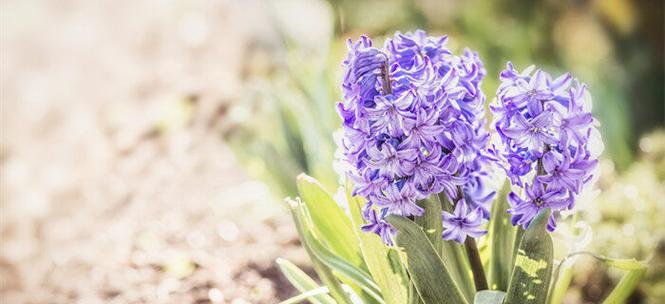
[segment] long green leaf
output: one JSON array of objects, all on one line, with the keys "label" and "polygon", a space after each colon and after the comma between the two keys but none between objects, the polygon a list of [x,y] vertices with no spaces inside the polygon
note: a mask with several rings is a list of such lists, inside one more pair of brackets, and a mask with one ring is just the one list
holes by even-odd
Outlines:
[{"label": "long green leaf", "polygon": [[534,218],[525,232],[519,246],[506,297],[506,303],[526,303],[541,304],[546,302],[553,268],[553,242],[546,227],[550,213],[550,209],[544,209]]},{"label": "long green leaf", "polygon": [[352,196],[351,192],[352,186],[347,183],[347,200],[349,210],[355,231],[360,242],[361,251],[365,262],[375,282],[379,285],[385,302],[389,304],[404,304],[407,300],[408,294],[407,287],[409,283],[405,270],[396,255],[396,252],[385,245],[378,236],[372,233],[361,232],[360,227],[366,223],[362,217],[361,208],[365,203],[363,199],[358,196]]},{"label": "long green leaf", "polygon": [[626,303],[626,301],[636,287],[639,282],[645,274],[648,268],[639,268],[631,270],[626,273],[608,296],[603,302],[603,304],[619,304]]},{"label": "long green leaf", "polygon": [[[303,293],[320,288],[316,282],[303,271],[295,265],[287,260],[279,258],[276,261],[278,266],[289,282],[298,290]],[[334,304],[336,303],[333,298],[325,294],[314,294],[304,298],[306,298],[315,304]]]},{"label": "long green leaf", "polygon": [[306,206],[298,200],[286,200],[290,209],[304,248],[307,252],[314,268],[321,281],[329,288],[330,294],[338,303],[351,303],[351,301],[340,283],[334,275],[329,267],[319,260],[308,243],[305,237],[311,227],[308,222],[308,215],[306,211]]},{"label": "long green leaf", "polygon": [[476,293],[474,300],[474,304],[502,304],[506,294],[505,292],[496,290],[483,290]]},{"label": "long green leaf", "polygon": [[329,247],[334,253],[355,266],[362,269],[366,269],[360,253],[359,241],[353,231],[353,227],[349,219],[344,212],[323,188],[320,183],[313,178],[304,174],[300,174],[297,179],[298,188],[301,198],[307,206],[310,213],[313,224],[313,228],[316,232],[317,237]]},{"label": "long green leaf", "polygon": [[586,251],[578,251],[570,254],[564,258],[555,273],[555,279],[559,273],[560,277],[550,292],[550,304],[560,303],[567,287],[568,287],[573,275],[573,266],[578,255],[587,255],[596,259],[610,266],[627,271],[619,282],[608,296],[603,303],[607,304],[624,303],[631,294],[648,268],[648,263],[644,261],[640,261],[633,259],[623,259],[611,258],[594,254]]},{"label": "long green leaf", "polygon": [[310,233],[306,231],[305,235],[305,239],[315,255],[320,260],[335,272],[349,279],[359,286],[363,290],[368,293],[371,297],[379,303],[384,303],[382,298],[380,289],[376,283],[372,279],[369,274],[362,270],[357,268],[339,257],[326,248]]},{"label": "long green leaf", "polygon": [[402,217],[391,215],[386,218],[397,230],[395,240],[397,244],[403,252],[407,269],[418,292],[425,304],[468,303],[443,263],[437,252],[428,239],[427,235],[423,232],[421,228],[412,221]]},{"label": "long green leaf", "polygon": [[564,259],[559,265],[557,270],[553,278],[556,280],[553,285],[549,293],[549,304],[557,304],[562,303],[567,289],[572,281],[574,273],[573,272],[574,260],[568,260]]},{"label": "long green leaf", "polygon": [[408,304],[423,304],[422,299],[416,290],[416,289],[413,283],[411,283],[409,289],[409,293]]},{"label": "long green leaf", "polygon": [[489,276],[489,284],[491,289],[500,290],[507,290],[512,266],[512,257],[515,229],[512,225],[510,220],[510,216],[506,211],[509,207],[507,196],[510,191],[510,182],[506,181],[496,200],[492,206],[491,213],[488,236],[490,243]]}]

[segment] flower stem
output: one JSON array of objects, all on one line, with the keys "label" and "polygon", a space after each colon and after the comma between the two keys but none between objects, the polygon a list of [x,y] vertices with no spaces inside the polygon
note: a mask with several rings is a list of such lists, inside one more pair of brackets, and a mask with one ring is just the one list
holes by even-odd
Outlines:
[{"label": "flower stem", "polygon": [[387,60],[381,67],[381,72],[383,79],[383,83],[382,83],[384,94],[387,95],[392,94],[392,89],[390,81],[390,77],[388,64]]},{"label": "flower stem", "polygon": [[485,274],[476,243],[474,238],[468,236],[465,241],[465,246],[467,254],[472,271],[476,288],[476,291],[487,290],[488,288],[487,280]]}]

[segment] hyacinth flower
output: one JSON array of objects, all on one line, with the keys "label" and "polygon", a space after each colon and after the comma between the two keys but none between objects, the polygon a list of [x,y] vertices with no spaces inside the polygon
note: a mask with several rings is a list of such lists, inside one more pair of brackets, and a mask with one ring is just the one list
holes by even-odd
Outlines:
[{"label": "hyacinth flower", "polygon": [[[447,36],[429,37],[423,30],[412,33],[398,33],[387,39],[383,48],[375,47],[370,39],[364,36],[356,42],[349,40],[347,56],[342,65],[345,71],[342,87],[344,99],[336,106],[343,122],[338,141],[339,154],[347,169],[345,173],[354,183],[353,195],[359,195],[367,200],[364,215],[367,224],[361,229],[377,233],[386,244],[391,245],[395,230],[386,220],[386,216],[420,217],[425,215],[423,204],[443,204],[444,211],[440,218],[444,230],[439,237],[470,246],[467,251],[477,251],[474,238],[486,234],[484,227],[490,216],[489,209],[495,191],[485,185],[494,159],[487,149],[489,136],[485,130],[485,97],[479,87],[486,72],[477,54],[468,50],[461,55],[455,55],[446,46]],[[474,260],[482,272],[479,259],[475,252]]]},{"label": "hyacinth flower", "polygon": [[[441,193],[448,201],[463,205],[460,210],[470,210],[466,217],[482,216],[472,221],[484,223],[489,217],[488,207],[493,193],[482,186],[491,160],[486,150],[489,135],[484,130],[484,97],[479,87],[485,72],[477,54],[467,50],[462,56],[454,55],[446,46],[447,36],[430,37],[423,30],[414,33],[398,34],[386,40],[384,48],[375,47],[370,39],[363,36],[355,43],[349,40],[349,53],[343,64],[345,71],[342,87],[344,100],[338,104],[338,110],[343,122],[339,144],[343,161],[347,163],[347,175],[355,184],[354,195],[360,195],[367,199],[368,205],[377,208],[377,212],[366,213],[369,223],[365,229],[381,233],[392,230],[369,228],[389,225],[384,221],[385,215],[421,216],[424,210],[415,203]],[[464,234],[478,235],[477,226],[466,232],[466,226],[462,229]],[[457,237],[456,241],[463,243],[465,238]]]},{"label": "hyacinth flower", "polygon": [[453,213],[443,211],[443,227],[447,229],[443,234],[443,238],[446,240],[454,240],[462,244],[466,240],[467,236],[476,237],[476,238],[486,234],[488,232],[482,229],[483,221],[482,223],[483,214],[480,208],[473,209],[469,209],[468,204],[462,202],[458,202]]},{"label": "hyacinth flower", "polygon": [[[428,37],[423,30],[389,37],[383,47],[375,47],[367,36],[348,43],[349,51],[344,61],[343,100],[336,105],[343,126],[336,134],[338,172],[343,173],[345,184],[333,198],[317,180],[303,174],[297,180],[300,198],[287,201],[303,245],[323,286],[286,261],[278,260],[280,268],[301,293],[283,303],[296,303],[305,299],[315,303],[537,303],[558,303],[568,287],[569,277],[554,271],[554,246],[551,234],[561,211],[573,208],[576,200],[593,181],[600,146],[596,122],[591,114],[590,96],[585,86],[568,74],[555,78],[533,67],[519,73],[511,64],[500,74],[501,84],[491,109],[494,113],[495,142],[490,145],[484,114],[485,98],[479,87],[486,73],[477,54],[469,50],[458,56],[445,47],[447,37]],[[644,262],[596,258],[627,271],[617,288],[608,297],[607,303],[623,303],[647,267]],[[503,173],[512,186],[503,188],[503,195],[496,195],[492,180],[500,181],[494,170]],[[485,249],[481,258],[475,238],[480,238]]]},{"label": "hyacinth flower", "polygon": [[[458,56],[446,47],[447,36],[433,37],[421,31],[388,37],[383,47],[376,47],[367,36],[348,43],[349,51],[343,63],[342,101],[336,106],[343,125],[336,134],[338,172],[343,173],[345,184],[334,197],[316,180],[304,174],[297,178],[299,198],[286,200],[302,242],[324,287],[286,260],[277,260],[280,268],[301,293],[283,303],[296,303],[306,299],[313,303],[416,303],[430,304],[453,303],[559,303],[569,284],[570,273],[560,276],[558,268],[554,271],[554,244],[551,234],[561,211],[573,208],[577,199],[594,180],[600,145],[596,122],[591,113],[591,99],[586,87],[569,74],[554,78],[545,72],[531,67],[519,73],[510,63],[500,75],[501,83],[491,108],[496,142],[489,143],[484,110],[486,99],[479,87],[486,73],[477,54],[468,50]],[[644,262],[595,257],[627,272],[605,303],[623,303],[648,266]],[[507,184],[501,195],[495,195],[496,172],[505,173]],[[574,252],[563,258],[558,267],[569,267],[565,260],[582,252]],[[475,238],[480,238],[485,249],[481,258]]]},{"label": "hyacinth flower", "polygon": [[491,108],[495,115],[495,126],[501,140],[499,151],[505,171],[516,191],[511,192],[508,196],[512,225],[521,225],[525,230],[539,211],[547,207],[553,211],[548,221],[547,229],[552,232],[556,226],[556,216],[559,211],[573,208],[577,195],[592,181],[600,150],[597,145],[599,138],[598,126],[591,113],[591,98],[586,86],[567,73],[554,79],[547,73],[532,66],[519,73],[509,62],[506,69],[500,73],[501,83],[497,92],[497,97]]}]

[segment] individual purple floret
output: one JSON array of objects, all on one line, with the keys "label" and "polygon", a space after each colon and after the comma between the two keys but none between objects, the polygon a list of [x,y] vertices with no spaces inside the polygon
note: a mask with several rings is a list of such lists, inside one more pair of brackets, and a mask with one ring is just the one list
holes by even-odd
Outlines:
[{"label": "individual purple floret", "polygon": [[599,136],[596,122],[591,115],[591,98],[585,85],[580,83],[568,73],[554,79],[544,71],[530,67],[521,72],[516,71],[509,62],[506,69],[500,73],[501,83],[498,89],[496,101],[490,107],[495,114],[495,126],[501,140],[500,154],[504,168],[512,184],[523,191],[525,195],[521,196],[514,191],[509,194],[510,210],[513,225],[522,225],[525,229],[538,212],[544,208],[550,208],[554,211],[549,219],[548,228],[552,232],[555,228],[556,211],[573,208],[576,197],[592,178],[600,151],[595,145]]},{"label": "individual purple floret", "polygon": [[454,240],[460,243],[463,243],[468,235],[475,238],[479,237],[487,233],[487,231],[482,229],[483,223],[484,225],[483,213],[480,208],[470,209],[467,205],[467,203],[462,200],[457,203],[452,214],[445,211],[442,212],[444,232],[442,234],[443,239],[448,240]]},{"label": "individual purple floret", "polygon": [[345,173],[354,183],[353,195],[360,195],[368,199],[368,207],[364,214],[369,224],[362,229],[377,233],[388,243],[389,235],[394,231],[384,219],[385,215],[420,216],[424,210],[415,202],[443,192],[450,202],[460,201],[461,207],[479,211],[478,223],[489,219],[489,206],[493,192],[485,184],[492,159],[487,150],[489,136],[485,130],[485,97],[479,88],[485,71],[477,54],[467,50],[462,56],[455,55],[445,47],[447,36],[436,37],[428,36],[423,30],[413,33],[397,33],[386,41],[384,49],[375,47],[370,39],[364,36],[354,43],[349,39],[349,52],[343,63],[345,71],[342,87],[344,100],[336,106],[343,121],[340,139],[338,145],[344,166],[350,169]]}]

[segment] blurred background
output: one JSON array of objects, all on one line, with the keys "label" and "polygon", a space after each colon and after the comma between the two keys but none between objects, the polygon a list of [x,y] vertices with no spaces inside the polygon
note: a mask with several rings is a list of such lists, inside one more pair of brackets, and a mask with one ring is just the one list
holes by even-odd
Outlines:
[{"label": "blurred background", "polygon": [[[468,1],[443,0],[361,1],[342,0],[110,1],[37,1],[5,0],[0,2],[1,118],[0,147],[0,303],[275,303],[295,293],[273,264],[276,257],[285,257],[312,272],[281,199],[295,194],[294,176],[303,171],[317,177],[334,193],[338,181],[331,164],[335,148],[331,133],[340,125],[333,106],[340,97],[341,68],[347,40],[366,33],[380,45],[386,35],[423,28],[431,34],[449,34],[449,47],[459,53],[465,46],[478,51],[489,73],[482,87],[489,100],[495,94],[498,73],[509,59],[520,69],[534,63],[555,74],[570,71],[588,84],[594,98],[594,112],[601,124],[605,148],[597,194],[579,206],[585,237],[571,246],[609,256],[651,259],[650,271],[631,298],[631,303],[664,303],[665,297],[665,182],[664,9],[662,0]],[[597,303],[621,275],[601,263],[582,258],[575,268],[566,303]]]}]

